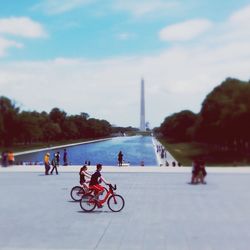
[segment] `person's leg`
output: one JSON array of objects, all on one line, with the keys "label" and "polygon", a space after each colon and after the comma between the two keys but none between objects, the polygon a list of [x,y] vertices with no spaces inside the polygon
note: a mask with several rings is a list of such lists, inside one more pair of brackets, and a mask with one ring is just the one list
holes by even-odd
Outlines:
[{"label": "person's leg", "polygon": [[50,173],[50,174],[54,174],[53,173],[55,167],[54,164]]},{"label": "person's leg", "polygon": [[45,175],[48,175],[49,173],[50,168],[48,164],[45,164]]}]

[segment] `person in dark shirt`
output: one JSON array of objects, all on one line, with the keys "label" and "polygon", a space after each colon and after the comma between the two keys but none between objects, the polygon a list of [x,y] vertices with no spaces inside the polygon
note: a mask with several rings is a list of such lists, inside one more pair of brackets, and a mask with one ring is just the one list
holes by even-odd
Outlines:
[{"label": "person in dark shirt", "polygon": [[60,153],[58,150],[56,153],[56,165],[59,166],[60,162]]},{"label": "person in dark shirt", "polygon": [[[99,199],[99,195],[104,192],[105,188],[99,184],[103,181],[106,185],[107,185],[111,184],[108,182],[101,176],[102,164],[97,164],[96,168],[96,172],[92,175],[90,180],[89,187],[90,189],[94,190],[95,199],[98,201]],[[100,207],[102,206],[97,206]]]},{"label": "person in dark shirt", "polygon": [[57,158],[56,160],[57,155],[55,152],[54,157],[55,158],[53,158],[51,163],[53,167],[50,173],[52,176],[54,169],[55,171],[58,176],[57,163]]},{"label": "person in dark shirt", "polygon": [[122,166],[123,160],[123,155],[121,150],[118,155],[118,165],[121,166]]},{"label": "person in dark shirt", "polygon": [[62,164],[65,166],[69,165],[68,164],[68,160],[67,153],[66,149],[64,149],[63,160],[64,163]]}]

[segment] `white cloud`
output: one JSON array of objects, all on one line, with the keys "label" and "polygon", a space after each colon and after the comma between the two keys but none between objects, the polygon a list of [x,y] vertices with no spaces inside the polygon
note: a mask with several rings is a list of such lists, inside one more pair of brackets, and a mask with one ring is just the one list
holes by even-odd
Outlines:
[{"label": "white cloud", "polygon": [[130,0],[125,0],[127,1],[121,0],[115,0],[113,4],[114,9],[118,10],[127,11],[131,13],[135,16],[138,17],[143,16],[147,14],[157,13],[158,14],[173,8],[179,5],[177,1],[173,1],[153,0],[155,1],[149,0],[136,0],[138,1]]},{"label": "white cloud", "polygon": [[191,40],[197,37],[208,30],[212,27],[212,22],[208,20],[204,19],[197,19],[193,20],[190,20],[172,25],[166,27],[160,31],[159,35],[161,40],[168,41],[186,41]]},{"label": "white cloud", "polygon": [[75,9],[79,7],[83,6],[96,2],[96,0],[46,0],[34,6],[33,5],[33,9],[38,10],[36,9],[41,10],[48,14],[59,14],[74,10]]},{"label": "white cloud", "polygon": [[27,17],[11,17],[9,18],[4,18],[0,19],[0,34],[7,34],[24,37],[29,38],[36,38],[45,37],[47,36],[46,32],[43,27],[40,23],[34,21]]},{"label": "white cloud", "polygon": [[201,37],[195,45],[183,42],[177,46],[174,44],[158,54],[145,56],[125,57],[102,60],[88,60],[81,58],[59,58],[49,61],[34,62],[0,63],[0,93],[23,103],[27,107],[41,111],[45,109],[48,111],[53,107],[57,106],[72,114],[87,112],[93,117],[105,119],[118,125],[130,125],[139,126],[140,80],[143,76],[145,80],[146,104],[146,119],[154,126],[159,125],[167,115],[184,109],[188,109],[198,112],[206,94],[227,77],[234,77],[244,80],[250,80],[250,34],[247,28],[249,24],[244,22],[240,25],[232,25],[232,17],[222,23],[214,24],[213,32],[210,32],[206,39]]},{"label": "white cloud", "polygon": [[11,48],[22,48],[23,46],[23,44],[16,42],[12,40],[5,39],[0,37],[0,57],[2,57],[6,55],[8,49]]},{"label": "white cloud", "polygon": [[250,21],[250,5],[249,5],[245,7],[240,10],[239,10],[232,14],[229,20],[233,23],[236,24],[243,24],[243,25],[247,22],[249,25]]}]

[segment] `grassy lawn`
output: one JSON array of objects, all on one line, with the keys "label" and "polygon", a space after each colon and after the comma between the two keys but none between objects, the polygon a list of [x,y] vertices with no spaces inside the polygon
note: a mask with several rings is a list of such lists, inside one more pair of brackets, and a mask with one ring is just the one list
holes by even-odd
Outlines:
[{"label": "grassy lawn", "polygon": [[186,166],[191,165],[194,158],[201,158],[206,161],[206,165],[215,166],[241,166],[250,165],[250,156],[240,154],[240,153],[232,151],[226,152],[218,151],[214,146],[206,144],[198,143],[190,142],[192,143],[169,143],[162,139],[160,139],[161,142],[174,157],[177,161],[182,163],[182,165]]}]

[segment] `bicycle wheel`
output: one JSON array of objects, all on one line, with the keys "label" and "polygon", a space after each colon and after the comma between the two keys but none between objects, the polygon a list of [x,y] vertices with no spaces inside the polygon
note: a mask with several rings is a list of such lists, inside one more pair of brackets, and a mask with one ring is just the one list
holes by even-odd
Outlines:
[{"label": "bicycle wheel", "polygon": [[83,210],[86,212],[90,212],[94,210],[96,206],[96,202],[93,198],[94,196],[90,194],[86,194],[84,195],[83,195],[81,200],[80,201],[80,206],[82,209]]},{"label": "bicycle wheel", "polygon": [[110,196],[107,203],[110,210],[112,210],[114,212],[118,212],[122,210],[124,208],[125,202],[122,196],[120,195],[115,194],[111,196]]},{"label": "bicycle wheel", "polygon": [[80,201],[84,193],[85,193],[82,187],[80,186],[76,186],[71,189],[71,194],[70,192],[71,198],[75,201]]}]

